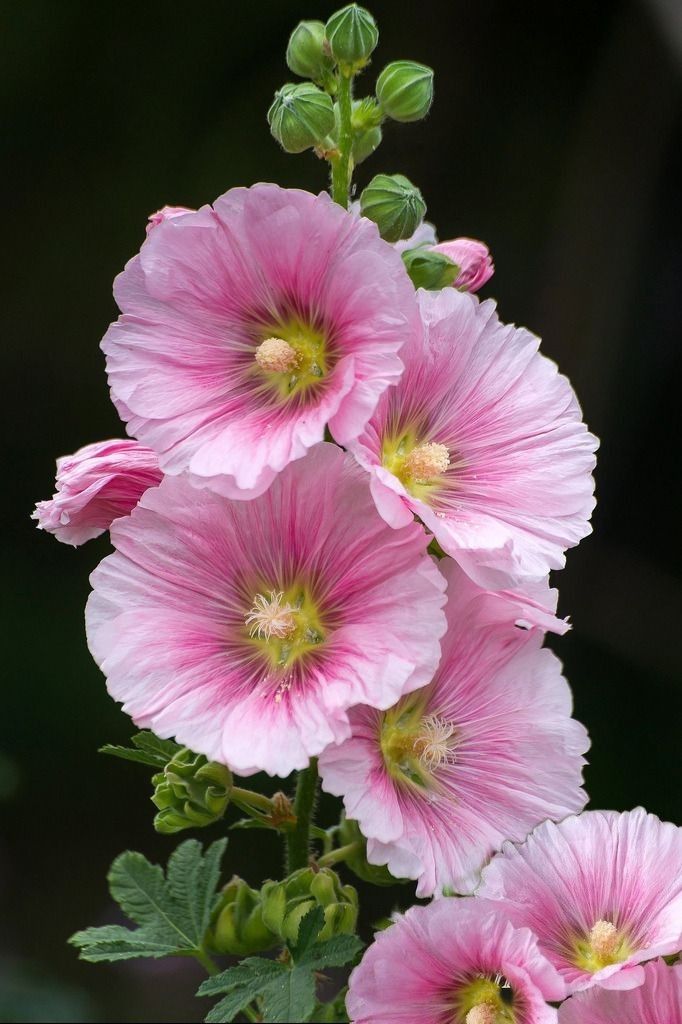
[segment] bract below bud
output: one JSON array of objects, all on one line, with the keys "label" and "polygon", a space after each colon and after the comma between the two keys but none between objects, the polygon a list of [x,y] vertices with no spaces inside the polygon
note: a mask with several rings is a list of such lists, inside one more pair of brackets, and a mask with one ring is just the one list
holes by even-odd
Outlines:
[{"label": "bract below bud", "polygon": [[276,94],[267,116],[271,132],[275,138],[287,152],[298,153],[315,146],[322,142],[334,126],[334,109],[330,96],[311,83],[286,84]]},{"label": "bract below bud", "polygon": [[406,123],[417,121],[425,117],[429,110],[433,99],[433,70],[426,66],[412,61],[404,60],[390,63],[380,74],[376,86],[376,95],[382,110],[386,115],[396,121]]},{"label": "bract below bud", "polygon": [[404,175],[389,175],[381,174],[374,177],[361,195],[360,200],[361,214],[376,223],[383,238],[390,242],[396,242],[413,234],[423,219],[426,212],[426,205],[419,190]]},{"label": "bract below bud", "polygon": [[352,73],[359,70],[365,66],[377,44],[379,34],[375,20],[367,10],[355,4],[350,4],[332,15],[326,24],[326,36],[332,56],[346,73]]}]

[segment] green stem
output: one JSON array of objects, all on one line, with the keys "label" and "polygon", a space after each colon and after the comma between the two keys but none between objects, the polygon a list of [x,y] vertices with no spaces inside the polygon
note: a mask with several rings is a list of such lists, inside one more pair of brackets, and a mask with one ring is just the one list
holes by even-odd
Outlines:
[{"label": "green stem", "polygon": [[317,790],[318,777],[317,758],[312,758],[308,768],[298,772],[296,793],[294,803],[294,811],[296,818],[296,823],[292,830],[286,834],[287,868],[289,873],[307,866],[310,852],[310,828],[312,821]]},{"label": "green stem", "polygon": [[259,793],[238,787],[233,787],[230,793],[230,800],[248,813],[250,809],[255,809],[267,813],[271,813],[273,809],[272,802],[270,798]]},{"label": "green stem", "polygon": [[218,966],[208,954],[203,947],[193,953],[195,957],[211,977],[221,972]]},{"label": "green stem", "polygon": [[332,197],[339,205],[348,209],[352,171],[352,145],[353,141],[351,120],[352,112],[352,76],[341,73],[339,77],[339,82],[337,99],[339,110],[339,123],[338,156],[334,157],[332,164]]},{"label": "green stem", "polygon": [[317,860],[319,866],[324,867],[332,865],[346,860],[348,856],[353,854],[357,850],[361,850],[361,844],[356,841],[326,853]]},{"label": "green stem", "polygon": [[241,1011],[247,1019],[251,1022],[259,1022],[261,1019],[257,1012],[250,1007],[246,1005]]}]

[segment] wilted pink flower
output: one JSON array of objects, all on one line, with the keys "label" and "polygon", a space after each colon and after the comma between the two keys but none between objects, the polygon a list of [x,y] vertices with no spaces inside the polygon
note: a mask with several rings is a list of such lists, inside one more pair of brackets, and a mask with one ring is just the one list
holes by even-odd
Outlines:
[{"label": "wilted pink flower", "polygon": [[115,296],[123,313],[102,340],[113,399],[131,434],[157,450],[165,474],[189,471],[194,485],[207,485],[229,497],[250,498],[264,492],[279,471],[323,438],[326,425],[342,445],[360,433],[383,391],[398,380],[403,366],[398,354],[416,314],[414,291],[398,254],[379,235],[375,224],[346,212],[327,196],[265,184],[234,189],[199,211],[165,219],[150,232],[140,252],[115,281]]},{"label": "wilted pink flower", "polygon": [[166,205],[149,216],[146,228],[147,235],[156,227],[166,220],[171,219],[190,213],[197,212],[192,209],[180,206],[172,206]]},{"label": "wilted pink flower", "polygon": [[538,353],[538,339],[525,330],[500,323],[492,301],[480,304],[476,298],[453,289],[418,293],[424,333],[415,332],[400,354],[407,366],[398,386],[387,391],[366,428],[351,448],[360,463],[370,471],[372,491],[382,516],[396,528],[410,522],[416,513],[442,546],[480,586],[493,590],[520,587],[565,564],[564,551],[590,532],[589,518],[594,505],[592,471],[597,440],[587,432],[574,394],[566,378],[559,375],[555,364]]},{"label": "wilted pink flower", "polygon": [[495,268],[488,248],[483,242],[473,239],[464,237],[439,243],[433,246],[433,250],[442,254],[450,259],[459,266],[460,272],[454,283],[454,287],[465,291],[476,292],[493,276]]},{"label": "wilted pink flower", "polygon": [[104,560],[91,576],[93,591],[86,610],[89,647],[107,677],[109,690],[138,724],[164,737],[175,736],[183,744],[246,775],[259,770],[282,776],[307,765],[309,757],[350,735],[347,709],[358,702],[388,708],[404,693],[423,685],[436,669],[444,626],[445,581],[426,551],[427,537],[419,525],[400,532],[389,529],[375,511],[364,473],[334,445],[320,444],[305,459],[290,466],[263,496],[249,502],[231,501],[209,490],[196,491],[185,478],[165,478],[159,488],[148,492],[130,518],[116,523],[111,533],[116,552]]},{"label": "wilted pink flower", "polygon": [[37,522],[39,528],[54,534],[58,540],[76,546],[101,534],[108,529],[114,520],[130,513],[146,490],[157,485],[162,477],[155,452],[135,441],[114,439],[91,444],[80,449],[75,454],[57,459],[56,493],[51,500],[38,502],[32,516]]},{"label": "wilted pink flower", "polygon": [[496,908],[477,898],[444,899],[413,907],[378,934],[351,975],[346,1007],[353,1024],[446,1024],[497,1024],[503,1020],[520,1024],[556,1024],[557,1012],[544,1001],[563,998],[564,983],[549,962],[541,954],[529,929],[515,929]]},{"label": "wilted pink flower", "polygon": [[443,640],[441,662],[431,684],[403,698],[388,711],[362,707],[351,710],[352,737],[340,745],[327,748],[319,759],[324,789],[343,798],[347,816],[356,819],[367,839],[367,857],[372,864],[386,864],[394,876],[419,879],[417,896],[427,896],[446,887],[469,894],[476,886],[482,866],[506,838],[522,840],[535,825],[547,818],[559,819],[583,807],[587,797],[581,788],[583,755],[589,744],[584,728],[571,717],[571,695],[555,655],[541,648],[542,632],[522,630],[513,624],[526,610],[508,600],[479,590],[449,558],[439,563],[448,583],[447,631]]},{"label": "wilted pink flower", "polygon": [[597,985],[613,989],[634,988],[644,981],[643,961],[678,952],[682,947],[682,830],[639,808],[631,812],[592,811],[567,818],[558,825],[548,822],[538,827],[520,847],[506,844],[483,871],[479,895],[504,902],[505,910],[517,926],[527,925],[537,936],[541,949],[565,978],[569,994]]},{"label": "wilted pink flower", "polygon": [[682,1024],[682,965],[669,966],[661,959],[644,965],[644,983],[634,990],[612,991],[596,988],[574,995],[563,1004],[559,1012],[559,1024]]}]

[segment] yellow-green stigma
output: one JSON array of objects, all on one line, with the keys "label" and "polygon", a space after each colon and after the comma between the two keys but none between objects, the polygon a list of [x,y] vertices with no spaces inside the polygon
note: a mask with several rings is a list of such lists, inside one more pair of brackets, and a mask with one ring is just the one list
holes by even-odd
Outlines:
[{"label": "yellow-green stigma", "polygon": [[592,927],[585,938],[576,938],[574,942],[574,963],[581,969],[590,973],[594,973],[608,966],[622,962],[628,958],[633,950],[631,945],[626,936],[621,932],[609,921],[600,919]]},{"label": "yellow-green stigma", "polygon": [[300,586],[293,586],[286,591],[272,590],[255,594],[253,604],[244,618],[250,641],[267,655],[273,669],[282,670],[290,668],[295,661],[321,644],[325,635],[316,604],[307,588]]},{"label": "yellow-green stigma", "polygon": [[452,1024],[515,1024],[514,999],[513,991],[506,980],[500,974],[493,977],[478,977],[459,988],[453,1002],[453,1011]]},{"label": "yellow-green stigma", "polygon": [[327,374],[330,368],[330,354],[326,336],[322,331],[307,325],[297,319],[273,325],[262,333],[262,340],[254,352],[254,367],[261,379],[261,386],[274,391],[280,399],[288,399],[301,394],[318,384]]},{"label": "yellow-green stigma", "polygon": [[397,437],[383,440],[382,465],[401,481],[407,490],[414,496],[425,500],[439,484],[443,475],[450,466],[450,452],[444,444],[432,441],[419,441],[415,432],[407,430]]},{"label": "yellow-green stigma", "polygon": [[454,724],[436,715],[426,714],[423,699],[417,698],[407,698],[384,714],[380,734],[380,745],[387,770],[396,779],[427,788],[434,786],[434,773],[445,764],[455,763],[458,737]]}]

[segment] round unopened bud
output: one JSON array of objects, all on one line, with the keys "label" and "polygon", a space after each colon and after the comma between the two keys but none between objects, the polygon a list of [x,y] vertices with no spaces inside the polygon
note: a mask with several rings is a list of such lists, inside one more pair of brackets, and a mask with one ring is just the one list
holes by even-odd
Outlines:
[{"label": "round unopened bud", "polygon": [[311,83],[286,84],[276,94],[267,116],[269,126],[272,134],[286,152],[299,153],[320,144],[334,127],[334,109],[330,96]]},{"label": "round unopened bud", "polygon": [[235,876],[222,891],[219,903],[213,918],[213,922],[208,938],[211,948],[219,953],[239,956],[243,956],[267,950],[278,944],[279,936],[271,931],[263,922],[261,897],[259,892],[253,889],[241,878]]},{"label": "round unopened bud", "polygon": [[426,247],[419,247],[403,251],[402,258],[408,273],[415,287],[436,290],[453,285],[460,272],[460,267],[449,257]]},{"label": "round unopened bud", "polygon": [[433,99],[433,70],[427,66],[408,60],[391,62],[379,75],[376,85],[376,95],[384,114],[396,121],[405,123],[417,121],[425,117],[429,110]]},{"label": "round unopened bud", "polygon": [[329,19],[326,26],[326,37],[333,59],[347,72],[355,72],[365,66],[377,44],[379,34],[375,20],[367,10],[353,3],[334,13]]},{"label": "round unopened bud", "polygon": [[334,62],[325,49],[325,25],[320,21],[310,21],[301,21],[293,31],[290,37],[286,53],[287,64],[291,71],[303,78],[308,78],[320,85],[328,81],[334,67]]},{"label": "round unopened bud", "polygon": [[208,762],[205,756],[196,754],[187,748],[182,748],[168,763],[162,772],[152,776],[152,782],[156,789],[151,799],[159,810],[154,819],[154,827],[159,833],[170,834],[192,827],[205,827],[222,818],[228,806],[232,787],[232,775],[228,768],[216,762]]},{"label": "round unopened bud", "polygon": [[376,223],[383,238],[389,242],[396,242],[413,234],[423,219],[426,212],[426,206],[420,191],[404,175],[389,175],[381,174],[374,177],[361,195],[360,200],[361,214]]}]

